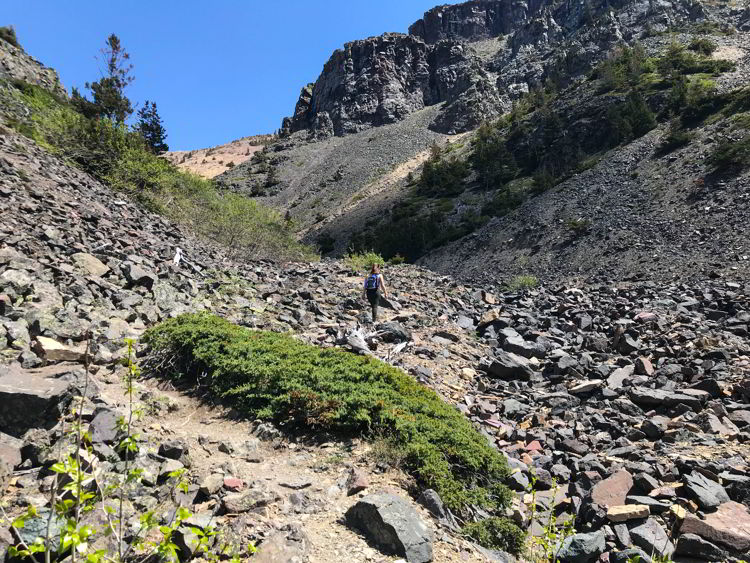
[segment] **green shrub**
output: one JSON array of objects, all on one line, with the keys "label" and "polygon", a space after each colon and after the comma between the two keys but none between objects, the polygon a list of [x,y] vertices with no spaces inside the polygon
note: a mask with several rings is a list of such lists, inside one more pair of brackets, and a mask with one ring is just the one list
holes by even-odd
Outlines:
[{"label": "green shrub", "polygon": [[507,140],[498,127],[485,123],[480,126],[477,132],[470,158],[473,168],[478,172],[480,181],[485,189],[500,187],[515,178],[519,172],[515,159],[506,146]]},{"label": "green shrub", "polygon": [[15,30],[13,26],[4,26],[0,28],[0,39],[4,40],[17,48],[21,48],[20,44],[19,44]]},{"label": "green shrub", "polygon": [[607,118],[611,146],[616,146],[622,143],[627,142],[642,136],[656,127],[656,120],[655,116],[640,93],[634,90],[628,94],[626,101],[613,107],[608,111]]},{"label": "green shrub", "polygon": [[689,49],[698,53],[705,56],[709,56],[713,54],[718,47],[716,43],[711,40],[707,38],[702,37],[700,38],[694,38],[688,46],[688,50]]},{"label": "green shrub", "polygon": [[418,194],[434,197],[441,197],[460,194],[464,189],[463,181],[468,174],[468,163],[455,155],[446,157],[437,145],[433,145],[431,154],[424,165],[418,187]]},{"label": "green shrub", "polygon": [[713,59],[687,50],[684,45],[673,41],[664,55],[657,60],[657,67],[661,75],[665,77],[672,77],[677,75],[694,74],[700,73],[715,74],[734,70],[735,64],[730,61],[719,59]]},{"label": "green shrub", "polygon": [[642,44],[638,43],[632,47],[623,46],[619,48],[608,58],[597,66],[593,72],[593,78],[600,80],[600,90],[605,92],[635,87],[639,82],[642,75],[653,71],[653,64],[646,54]]},{"label": "green shrub", "polygon": [[496,550],[500,550],[512,553],[516,553],[520,552],[524,545],[525,537],[522,531],[514,524],[505,518],[496,517],[492,517],[481,521],[467,524],[462,529],[463,534],[485,548]]},{"label": "green shrub", "polygon": [[750,133],[739,139],[721,142],[709,156],[708,162],[718,173],[731,174],[740,172],[750,166]]},{"label": "green shrub", "polygon": [[520,275],[513,278],[505,284],[506,290],[513,292],[528,289],[533,289],[539,285],[539,279],[532,275]]},{"label": "green shrub", "polygon": [[381,254],[371,251],[361,253],[351,252],[345,258],[345,260],[352,272],[359,274],[365,274],[369,272],[372,265],[376,264],[382,267],[386,263]]},{"label": "green shrub", "polygon": [[656,151],[658,155],[665,155],[689,144],[694,137],[694,134],[682,128],[677,120],[673,120],[667,132],[662,139]]},{"label": "green shrub", "polygon": [[591,226],[591,222],[589,219],[581,218],[570,218],[565,221],[565,225],[568,230],[572,231],[577,234],[583,233]]},{"label": "green shrub", "polygon": [[205,313],[183,315],[148,330],[143,340],[151,349],[143,368],[154,375],[165,375],[184,383],[205,385],[206,390],[248,417],[274,421],[290,429],[305,431],[318,429],[348,436],[386,436],[393,446],[405,450],[404,466],[422,486],[434,488],[450,509],[462,512],[472,504],[493,510],[508,506],[511,492],[502,484],[510,473],[504,459],[458,410],[447,404],[433,391],[421,385],[402,371],[369,357],[358,356],[336,348],[321,349],[301,342],[287,335],[250,330]]},{"label": "green shrub", "polygon": [[397,253],[388,260],[389,265],[398,265],[406,263],[406,258]]}]

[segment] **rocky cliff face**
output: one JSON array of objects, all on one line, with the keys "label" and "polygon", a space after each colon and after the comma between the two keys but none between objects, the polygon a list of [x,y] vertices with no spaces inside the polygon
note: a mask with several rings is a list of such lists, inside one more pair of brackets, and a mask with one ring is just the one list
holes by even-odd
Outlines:
[{"label": "rocky cliff face", "polygon": [[17,47],[0,38],[0,78],[21,80],[28,83],[35,84],[53,92],[59,96],[67,96],[66,90],[60,82],[57,72],[53,69],[47,67],[26,53],[22,48]]},{"label": "rocky cliff face", "polygon": [[566,79],[570,80],[586,72],[616,44],[634,39],[645,30],[658,31],[706,17],[708,13],[702,4],[695,0],[660,2],[640,0],[596,1],[560,0],[479,0],[461,4],[434,8],[409,28],[409,35],[391,33],[349,43],[332,55],[317,81],[303,89],[293,117],[283,120],[282,131],[287,134],[307,130],[311,138],[348,135],[371,127],[397,122],[427,106],[445,104],[429,127],[443,133],[456,133],[473,129],[481,122],[504,113],[516,98],[564,67]]}]

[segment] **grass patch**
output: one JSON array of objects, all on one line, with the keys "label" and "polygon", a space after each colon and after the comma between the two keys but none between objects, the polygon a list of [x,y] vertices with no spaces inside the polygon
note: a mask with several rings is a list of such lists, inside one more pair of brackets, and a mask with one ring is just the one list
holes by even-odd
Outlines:
[{"label": "grass patch", "polygon": [[13,88],[0,89],[0,101],[5,102],[6,95],[30,110],[30,119],[12,122],[12,127],[38,144],[118,191],[127,192],[148,209],[190,226],[195,232],[224,246],[230,253],[249,258],[290,259],[308,259],[315,255],[293,238],[290,227],[278,213],[243,196],[219,191],[214,182],[184,171],[149,151],[140,135],[106,119],[89,119],[78,113],[69,102],[38,86],[16,81]]},{"label": "grass patch", "polygon": [[167,376],[185,383],[201,383],[211,393],[247,416],[276,422],[291,430],[308,431],[318,429],[350,436],[384,436],[392,446],[404,452],[403,466],[422,486],[436,489],[448,508],[461,512],[473,504],[493,511],[508,506],[512,494],[502,483],[510,475],[506,461],[460,412],[443,401],[434,391],[422,386],[402,371],[374,359],[355,355],[339,349],[320,349],[282,334],[248,330],[209,314],[188,314],[170,320],[147,331],[143,339],[151,349],[145,363],[146,372]]},{"label": "grass patch", "polygon": [[520,275],[513,278],[505,284],[506,290],[513,292],[528,289],[532,289],[538,286],[539,282],[538,278],[532,275]]},{"label": "grass patch", "polygon": [[512,553],[517,553],[523,548],[525,539],[523,533],[518,533],[520,532],[517,527],[504,518],[492,517],[481,521],[467,524],[463,527],[462,532],[463,534],[485,548],[504,551]]},{"label": "grass patch", "polygon": [[732,140],[721,142],[708,158],[708,162],[718,173],[731,174],[736,174],[750,167],[750,133],[736,140]]}]

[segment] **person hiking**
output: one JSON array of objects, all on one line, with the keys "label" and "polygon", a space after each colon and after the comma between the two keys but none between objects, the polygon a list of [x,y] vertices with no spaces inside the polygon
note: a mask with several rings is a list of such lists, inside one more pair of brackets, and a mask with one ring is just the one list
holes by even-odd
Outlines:
[{"label": "person hiking", "polygon": [[377,322],[377,315],[380,291],[382,289],[384,297],[387,297],[387,290],[383,276],[380,272],[380,268],[378,264],[373,264],[370,273],[366,278],[364,283],[363,298],[366,297],[371,305],[372,311],[372,321]]}]

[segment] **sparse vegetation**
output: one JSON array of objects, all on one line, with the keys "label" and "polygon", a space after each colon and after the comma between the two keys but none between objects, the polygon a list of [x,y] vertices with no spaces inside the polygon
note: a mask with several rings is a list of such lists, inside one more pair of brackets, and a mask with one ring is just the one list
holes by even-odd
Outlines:
[{"label": "sparse vegetation", "polygon": [[[422,386],[402,371],[374,359],[355,355],[337,348],[319,349],[282,334],[247,330],[210,314],[189,314],[170,320],[146,332],[144,340],[152,349],[144,366],[186,384],[204,386],[203,393],[207,392],[231,405],[246,416],[277,422],[289,430],[321,429],[346,435],[383,436],[405,452],[403,466],[423,486],[434,488],[449,508],[462,513],[472,504],[494,511],[508,506],[511,492],[502,484],[510,472],[505,460],[460,412],[443,401],[434,391]],[[516,527],[508,525],[503,533],[509,541],[519,533]]]},{"label": "sparse vegetation", "polygon": [[528,289],[532,289],[538,286],[539,282],[538,278],[532,275],[520,275],[513,278],[505,284],[505,288],[509,291],[514,292]]},{"label": "sparse vegetation", "polygon": [[0,39],[4,40],[14,46],[14,47],[21,48],[20,44],[19,44],[15,30],[13,26],[2,26],[0,29]]},{"label": "sparse vegetation", "polygon": [[567,229],[577,234],[581,234],[588,230],[591,225],[591,221],[589,219],[578,217],[580,218],[570,218],[565,221],[565,225]]},{"label": "sparse vegetation", "polygon": [[376,264],[382,267],[385,263],[385,261],[381,255],[372,251],[358,253],[354,252],[349,253],[345,258],[346,263],[353,273],[360,274],[364,274],[368,273],[372,265]]},{"label": "sparse vegetation", "polygon": [[220,193],[213,182],[180,170],[165,159],[158,157],[148,150],[140,133],[128,130],[126,126],[104,118],[87,118],[76,111],[72,104],[37,86],[16,81],[15,88],[2,89],[2,95],[9,95],[30,109],[31,116],[28,121],[15,123],[16,130],[117,190],[129,193],[147,207],[189,225],[198,233],[224,244],[231,253],[251,257],[263,257],[275,259],[310,258],[313,254],[292,237],[291,230],[278,213],[241,196]]},{"label": "sparse vegetation", "polygon": [[431,154],[424,166],[418,188],[418,194],[434,197],[441,197],[458,194],[464,190],[463,181],[468,173],[468,165],[465,160],[453,155],[447,156],[438,145],[434,144],[431,149]]},{"label": "sparse vegetation", "polygon": [[707,38],[703,37],[694,38],[688,46],[689,49],[698,53],[705,56],[709,56],[713,54],[718,47],[715,42]]},{"label": "sparse vegetation", "polygon": [[492,517],[481,521],[467,524],[462,529],[463,534],[480,545],[489,549],[500,550],[512,553],[516,553],[520,552],[524,545],[525,535],[513,524],[505,518]]}]

